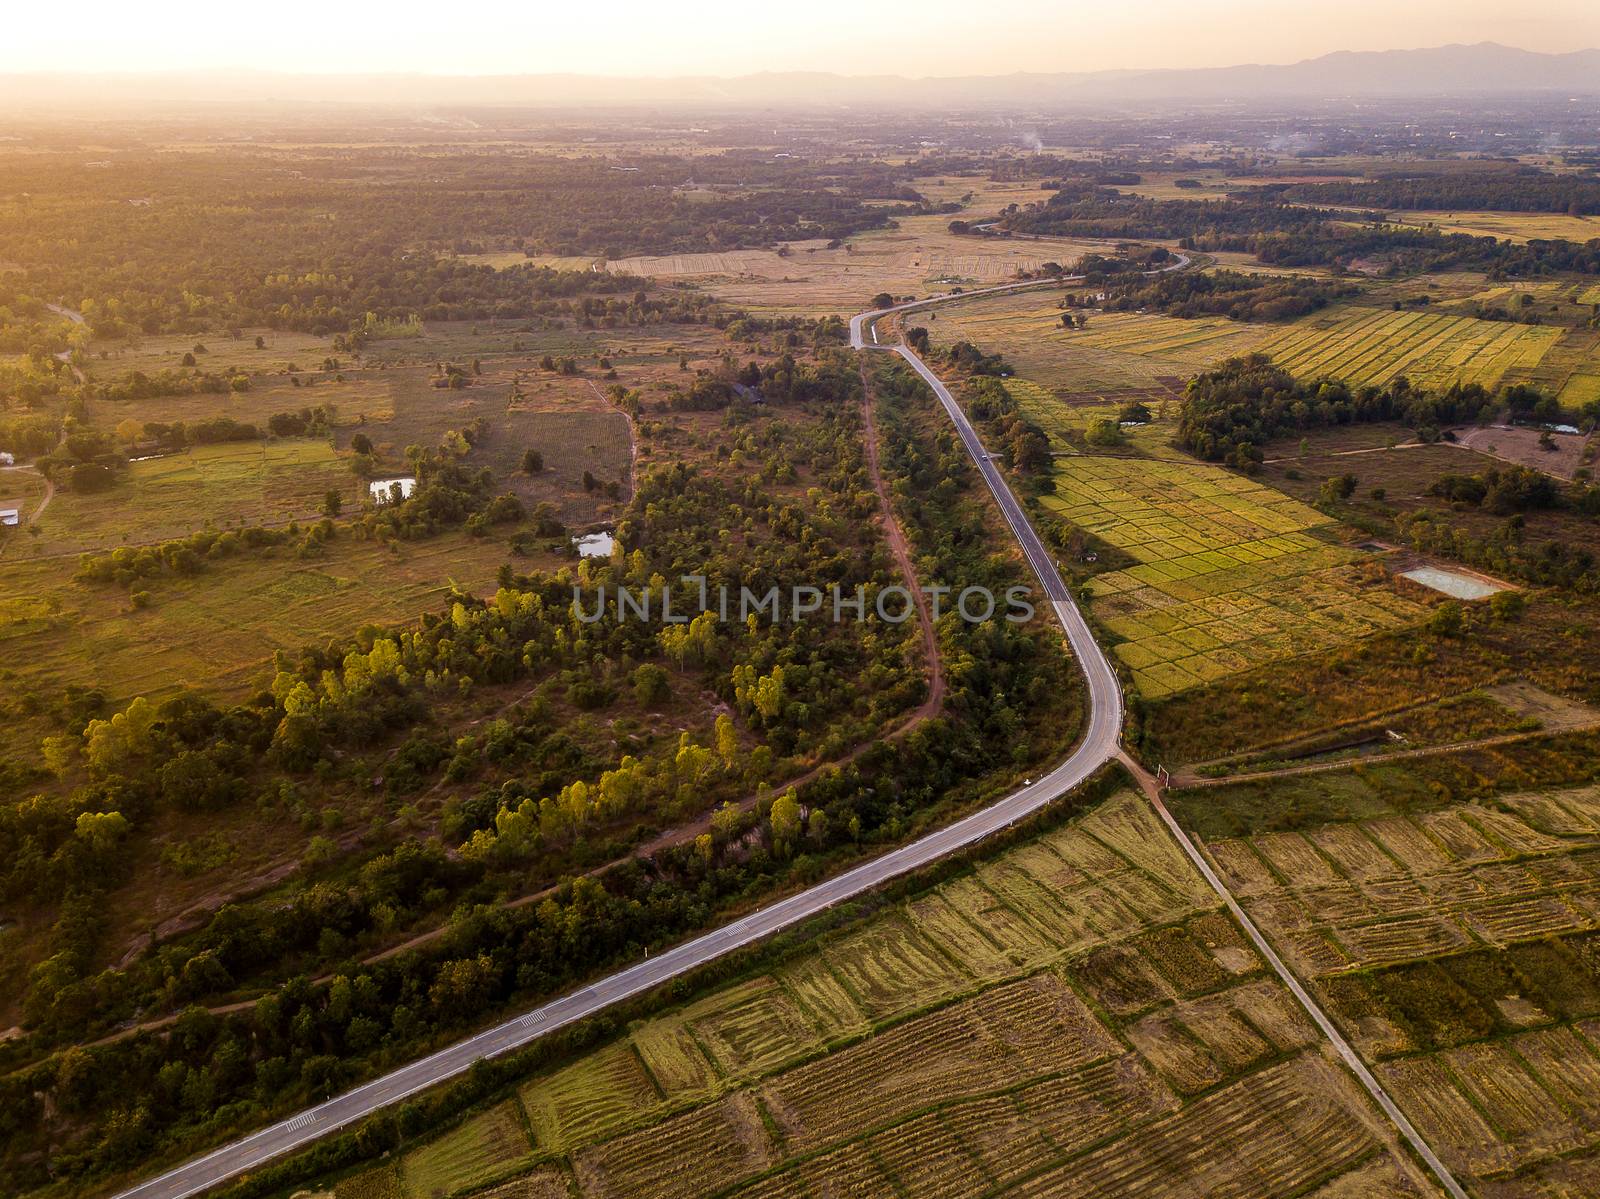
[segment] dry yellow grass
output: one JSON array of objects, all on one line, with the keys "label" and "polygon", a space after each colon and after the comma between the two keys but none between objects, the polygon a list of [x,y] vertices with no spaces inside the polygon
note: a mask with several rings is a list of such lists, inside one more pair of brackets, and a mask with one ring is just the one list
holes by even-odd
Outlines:
[{"label": "dry yellow grass", "polygon": [[1423,227],[1437,228],[1444,233],[1464,233],[1476,236],[1489,236],[1521,243],[1534,239],[1563,239],[1582,243],[1600,237],[1600,218],[1570,216],[1565,214],[1464,211],[1454,212],[1428,210],[1393,213],[1394,220]]}]

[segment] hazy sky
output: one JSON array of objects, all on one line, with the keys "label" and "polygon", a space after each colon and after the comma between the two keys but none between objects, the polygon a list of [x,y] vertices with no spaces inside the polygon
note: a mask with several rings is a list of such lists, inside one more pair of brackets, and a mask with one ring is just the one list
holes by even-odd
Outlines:
[{"label": "hazy sky", "polygon": [[1344,0],[1316,5],[1296,0],[1016,0],[989,6],[969,0],[909,0],[905,3],[831,0],[776,4],[773,0],[475,0],[471,3],[402,3],[397,0],[281,0],[267,5],[184,0],[76,0],[69,4],[17,3],[0,20],[0,71],[210,69],[236,66],[298,71],[421,71],[458,74],[569,72],[636,75],[741,74],[765,70],[832,70],[846,73],[965,74],[1293,61],[1338,49],[1385,49],[1492,40],[1531,49],[1557,51],[1600,46],[1600,0]]}]

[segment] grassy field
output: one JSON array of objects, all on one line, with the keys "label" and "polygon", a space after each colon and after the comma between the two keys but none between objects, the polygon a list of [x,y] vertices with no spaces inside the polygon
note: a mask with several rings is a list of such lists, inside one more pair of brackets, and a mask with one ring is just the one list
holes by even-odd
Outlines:
[{"label": "grassy field", "polygon": [[[1334,432],[1314,431],[1305,438],[1307,453],[1300,455],[1298,445],[1282,447],[1287,453],[1262,467],[1261,481],[1308,503],[1317,501],[1325,479],[1350,474],[1358,480],[1355,490],[1341,508],[1359,516],[1364,527],[1383,528],[1395,515],[1425,510],[1475,540],[1493,537],[1504,526],[1505,518],[1481,507],[1462,506],[1428,493],[1437,480],[1448,474],[1478,474],[1516,460],[1563,477],[1579,466],[1593,468],[1578,437],[1557,451],[1542,451],[1533,431],[1490,428],[1466,433],[1458,444],[1406,445],[1400,448],[1355,452],[1335,450],[1344,440]],[[1600,552],[1600,531],[1592,519],[1569,507],[1530,511],[1523,515],[1524,535],[1532,544],[1555,540],[1574,548]],[[1404,438],[1410,431],[1388,425],[1392,437]]]},{"label": "grassy field", "polygon": [[1075,239],[1013,240],[959,236],[948,232],[949,215],[901,217],[898,229],[868,231],[831,250],[824,241],[792,242],[784,253],[768,249],[747,249],[619,259],[605,263],[609,271],[699,283],[731,303],[759,310],[813,315],[846,314],[859,310],[880,290],[898,295],[926,295],[956,285],[971,286],[1003,282],[1053,261],[1065,265],[1104,244]]},{"label": "grassy field", "polygon": [[1512,794],[1492,805],[1463,804],[1211,842],[1209,850],[1223,876],[1274,943],[1325,997],[1331,1015],[1343,1026],[1394,1097],[1449,1166],[1484,1193],[1535,1197],[1590,1194],[1600,1153],[1600,1103],[1600,936],[1593,892],[1600,869],[1600,788]]},{"label": "grassy field", "polygon": [[328,543],[320,557],[299,559],[291,547],[241,555],[216,564],[193,578],[150,580],[151,607],[135,610],[122,588],[73,583],[76,559],[9,560],[0,594],[0,652],[16,686],[38,686],[48,695],[69,683],[102,688],[115,700],[193,685],[236,694],[258,679],[276,649],[293,649],[351,633],[364,625],[406,621],[436,607],[453,581],[468,589],[492,588],[496,569],[510,555],[502,537],[475,539],[459,532],[390,548],[345,537]]},{"label": "grassy field", "polygon": [[1285,494],[1219,468],[1184,462],[1082,456],[1058,461],[1055,492],[1040,501],[1049,510],[1136,558],[1139,565],[1099,575],[1090,584],[1093,612],[1118,642],[1113,651],[1130,669],[1141,694],[1154,699],[1267,661],[1317,649],[1418,620],[1424,609],[1394,591],[1381,567],[1363,567],[1360,553],[1310,535],[1330,523],[1321,514]]},{"label": "grassy field", "polygon": [[[20,516],[25,523],[31,517],[44,493],[44,481],[41,475],[31,470],[6,469],[0,471],[0,508],[18,508]],[[0,538],[17,535],[18,530],[9,530],[0,534]]]},{"label": "grassy field", "polygon": [[61,488],[38,524],[40,534],[12,553],[19,557],[53,555],[141,544],[187,535],[209,522],[221,527],[258,524],[275,525],[318,516],[326,491],[338,490],[350,510],[358,506],[364,487],[326,441],[299,438],[206,445],[130,463],[123,479],[107,492],[82,495]]},{"label": "grassy field", "polygon": [[1446,234],[1464,233],[1474,236],[1488,236],[1523,243],[1533,239],[1563,239],[1581,243],[1600,237],[1600,219],[1549,213],[1420,210],[1390,213],[1392,219],[1398,222],[1436,228]]},{"label": "grassy field", "polygon": [[1101,391],[1154,386],[1164,381],[1176,385],[1197,370],[1228,357],[1249,352],[1273,333],[1273,327],[1248,325],[1217,318],[1183,320],[1156,314],[1090,312],[1086,330],[1062,329],[1058,295],[1052,292],[1023,293],[942,307],[932,323],[920,316],[907,319],[912,324],[925,323],[938,342],[946,346],[964,339],[991,353],[1001,353],[1022,376],[1044,386],[1072,391]]},{"label": "grassy field", "polygon": [[1456,381],[1496,385],[1510,372],[1535,368],[1562,335],[1558,328],[1515,324],[1425,311],[1408,311],[1342,306],[1300,321],[1263,340],[1257,348],[1300,376],[1333,376],[1355,384],[1384,383],[1402,374],[1418,385],[1440,387]]},{"label": "grassy field", "polygon": [[[818,944],[775,971],[723,987],[674,1011],[638,1023],[620,1040],[526,1084],[518,1094],[535,1132],[531,1195],[570,1173],[573,1196],[594,1197],[869,1195],[1074,1195],[1115,1189],[1148,1196],[1297,1193],[1340,1178],[1349,1186],[1415,1185],[1415,1170],[1391,1149],[1349,1086],[1314,1049],[1315,1030],[1262,964],[1140,799],[1125,793],[1063,827]],[[450,1172],[435,1175],[435,1195],[472,1186],[498,1168],[505,1150],[449,1154]],[[390,1199],[378,1171],[348,1199]],[[448,1155],[430,1145],[406,1155],[406,1177],[416,1160],[444,1161]],[[435,1145],[468,1143],[463,1129]]]},{"label": "grassy field", "polygon": [[[240,338],[229,338],[225,334],[144,336],[132,339],[90,342],[87,369],[96,378],[114,378],[135,370],[147,374],[181,370],[185,354],[193,353],[199,369],[215,372],[233,368],[250,374],[281,371],[293,366],[301,370],[316,371],[326,357],[335,356],[332,337],[292,331],[254,328],[241,330]],[[258,336],[265,345],[258,349],[255,343]]]}]

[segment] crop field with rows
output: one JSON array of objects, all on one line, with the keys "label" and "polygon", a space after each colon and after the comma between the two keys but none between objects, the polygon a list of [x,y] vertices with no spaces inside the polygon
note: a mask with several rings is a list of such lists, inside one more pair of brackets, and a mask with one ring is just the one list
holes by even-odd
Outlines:
[{"label": "crop field with rows", "polygon": [[1382,384],[1402,374],[1418,385],[1437,388],[1456,382],[1476,382],[1492,388],[1511,372],[1534,369],[1562,336],[1559,328],[1516,324],[1434,312],[1342,307],[1302,320],[1262,342],[1258,348],[1297,375],[1307,377],[1332,376],[1354,384]]},{"label": "crop field with rows", "polygon": [[1415,1170],[1394,1152],[1357,1092],[1318,1052],[1315,1027],[1263,963],[1140,798],[1122,793],[1068,825],[992,858],[972,871],[827,938],[768,973],[727,985],[679,1008],[633,1025],[623,1038],[525,1084],[516,1095],[534,1135],[525,1192],[514,1190],[500,1163],[519,1148],[476,1128],[509,1104],[405,1155],[400,1176],[389,1167],[347,1181],[349,1199],[430,1199],[475,1187],[474,1194],[543,1197],[558,1180],[584,1199],[616,1197],[915,1195],[921,1197],[1084,1194],[1085,1179],[1117,1179],[1130,1194],[1161,1195],[1290,1193],[1335,1180],[1425,1194]]},{"label": "crop field with rows", "polygon": [[1100,575],[1090,582],[1093,609],[1106,629],[1120,640],[1114,651],[1131,670],[1140,692],[1150,698],[1169,694],[1272,659],[1291,656],[1419,620],[1425,609],[1394,591],[1381,567],[1362,565],[1360,552],[1317,539],[1310,532],[1329,523],[1320,513],[1277,491],[1220,468],[1185,462],[1083,456],[1059,462],[1055,474],[1056,492],[1040,501],[1051,511],[1138,559],[1137,566]]},{"label": "crop field with rows", "polygon": [[1588,1194],[1600,1162],[1600,913],[1600,787],[1505,796],[1493,806],[1457,804],[1417,813],[1211,842],[1208,848],[1226,882],[1297,972],[1316,983],[1328,1007],[1410,1118],[1452,1168],[1479,1181],[1482,1194],[1527,1197]]},{"label": "crop field with rows", "polygon": [[1150,411],[1151,421],[1123,427],[1122,431],[1129,444],[1141,452],[1157,457],[1177,458],[1183,453],[1171,444],[1182,393],[1176,381],[1144,387],[1084,392],[1058,392],[1021,376],[1005,380],[1004,386],[1023,414],[1045,432],[1056,452],[1071,452],[1074,436],[1080,439],[1097,419],[1118,419],[1125,406],[1139,403]]}]

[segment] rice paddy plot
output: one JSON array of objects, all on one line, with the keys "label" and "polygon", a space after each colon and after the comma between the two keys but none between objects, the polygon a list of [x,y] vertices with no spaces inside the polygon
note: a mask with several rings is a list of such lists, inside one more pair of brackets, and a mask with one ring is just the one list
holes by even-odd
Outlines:
[{"label": "rice paddy plot", "polygon": [[882,1019],[947,997],[973,986],[971,975],[937,950],[902,919],[879,920],[860,932],[828,946],[823,955],[844,988],[872,1019]]},{"label": "rice paddy plot", "polygon": [[1123,434],[1135,448],[1158,457],[1172,457],[1179,453],[1171,444],[1172,422],[1180,396],[1175,383],[1136,388],[1109,389],[1099,392],[1057,392],[1027,378],[1012,377],[1003,384],[1022,414],[1043,429],[1056,452],[1073,450],[1072,435],[1083,436],[1094,422],[1104,419],[1119,420],[1124,410],[1134,404],[1143,405],[1151,415],[1150,421],[1123,426]]},{"label": "rice paddy plot", "polygon": [[347,1199],[430,1199],[466,1185],[486,1199],[627,1199],[631,1197],[889,1195],[960,1199],[970,1195],[1099,1193],[1184,1194],[1303,1193],[1350,1170],[1402,1170],[1365,1123],[1364,1109],[1316,1053],[1314,1030],[1138,796],[1123,792],[1066,824],[807,947],[765,975],[743,979],[631,1027],[625,1035],[522,1085],[519,1094],[534,1136],[496,1154],[466,1150],[485,1138],[464,1128],[405,1156],[407,1188],[401,1195],[394,1176],[372,1172]]},{"label": "rice paddy plot", "polygon": [[1264,662],[1307,652],[1418,620],[1424,610],[1357,565],[1359,552],[1320,540],[1310,533],[1330,523],[1321,514],[1289,496],[1222,469],[1185,462],[1081,456],[1057,464],[1055,493],[1040,501],[1059,516],[1137,558],[1135,566],[1097,576],[1090,584],[1096,616],[1121,641],[1114,647],[1143,695],[1158,698]]},{"label": "rice paddy plot", "polygon": [[574,1155],[574,1169],[585,1196],[650,1195],[659,1199],[687,1199],[736,1182],[765,1168],[773,1160],[773,1146],[752,1097],[745,1091]]},{"label": "rice paddy plot", "polygon": [[1269,936],[1282,938],[1294,959],[1293,937],[1311,933],[1341,947],[1347,959],[1301,959],[1297,965],[1308,976],[1459,952],[1475,946],[1508,946],[1533,939],[1581,933],[1600,924],[1591,894],[1600,871],[1598,788],[1506,796],[1498,809],[1461,803],[1423,814],[1328,825],[1307,833],[1268,833],[1214,842],[1209,846],[1223,873]]},{"label": "rice paddy plot", "polygon": [[1265,340],[1258,349],[1300,377],[1336,377],[1354,385],[1383,384],[1402,375],[1419,385],[1436,388],[1459,382],[1495,386],[1511,371],[1533,370],[1562,336],[1559,328],[1490,321],[1438,312],[1341,306],[1301,321]]},{"label": "rice paddy plot", "polygon": [[585,1143],[634,1121],[660,1105],[661,1096],[631,1041],[619,1041],[523,1089],[520,1096],[533,1129],[536,1143],[541,1150],[558,1150]]},{"label": "rice paddy plot", "polygon": [[512,1173],[532,1152],[516,1103],[508,1101],[480,1116],[475,1117],[443,1137],[405,1156],[401,1168],[406,1199],[439,1199]]}]

